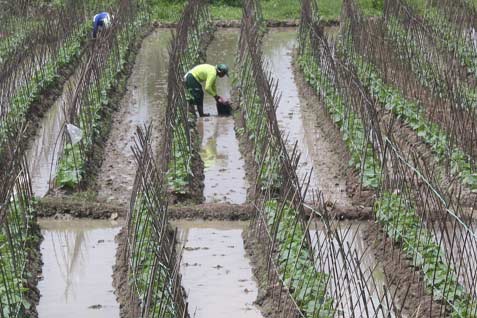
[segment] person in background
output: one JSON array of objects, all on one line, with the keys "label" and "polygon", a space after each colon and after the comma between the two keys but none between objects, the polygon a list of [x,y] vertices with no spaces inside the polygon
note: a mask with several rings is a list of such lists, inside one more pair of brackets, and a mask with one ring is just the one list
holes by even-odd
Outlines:
[{"label": "person in background", "polygon": [[214,97],[217,103],[221,103],[225,101],[222,97],[217,94],[216,84],[217,76],[221,78],[228,74],[228,66],[225,64],[212,65],[208,64],[202,64],[196,66],[186,73],[184,79],[188,94],[188,98],[189,105],[193,106],[196,105],[200,117],[206,117],[211,115],[203,112],[203,107],[204,93],[201,85],[204,84],[204,88],[207,93]]},{"label": "person in background", "polygon": [[94,40],[95,39],[97,35],[98,31],[99,31],[104,28],[106,29],[110,27],[111,25],[111,17],[109,13],[105,12],[101,12],[101,13],[96,14],[93,19],[93,32],[92,36]]}]

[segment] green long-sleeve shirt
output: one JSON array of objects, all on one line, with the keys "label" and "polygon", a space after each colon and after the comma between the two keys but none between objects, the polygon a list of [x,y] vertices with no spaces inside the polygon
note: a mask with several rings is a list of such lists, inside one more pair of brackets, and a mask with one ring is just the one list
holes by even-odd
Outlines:
[{"label": "green long-sleeve shirt", "polygon": [[194,77],[197,81],[201,83],[201,84],[205,82],[205,91],[209,94],[215,97],[217,94],[216,84],[217,74],[216,68],[214,65],[206,64],[196,65],[192,70],[189,71]]}]

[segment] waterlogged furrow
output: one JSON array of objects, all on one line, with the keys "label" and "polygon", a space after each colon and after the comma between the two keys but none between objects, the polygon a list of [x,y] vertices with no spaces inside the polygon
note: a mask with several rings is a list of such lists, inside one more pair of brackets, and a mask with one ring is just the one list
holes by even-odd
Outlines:
[{"label": "waterlogged furrow", "polygon": [[[357,114],[347,109],[343,99],[328,77],[323,72],[320,66],[313,59],[309,52],[305,52],[298,60],[299,65],[304,74],[307,81],[321,97],[326,108],[330,114],[333,121],[339,127],[346,145],[351,155],[350,165],[357,171],[360,171],[362,183],[368,187],[375,188],[379,187],[380,169],[379,161],[374,154],[372,145],[366,142],[365,132],[362,122]],[[363,151],[363,145],[365,145],[365,151]]]},{"label": "waterlogged furrow", "polygon": [[300,98],[294,76],[292,63],[294,50],[297,43],[296,39],[297,34],[295,29],[271,30],[264,39],[264,55],[270,62],[271,71],[274,77],[278,79],[278,88],[282,95],[276,112],[279,126],[288,142],[288,149],[291,153],[296,141],[301,158],[297,173],[300,180],[306,180],[307,175],[313,171],[310,181],[310,185],[307,194],[307,200],[311,201],[314,195],[316,196],[318,190],[322,192],[325,198],[339,206],[349,206],[350,203],[346,193],[346,185],[345,178],[339,178],[342,172],[339,165],[340,157],[334,151],[335,145],[328,141],[323,130],[318,126],[321,119],[316,119],[313,113],[313,109],[309,109],[306,105],[302,104],[306,98]]},{"label": "waterlogged furrow", "polygon": [[40,224],[44,239],[41,245],[43,264],[42,273],[43,277],[38,286],[42,296],[38,308],[39,317],[57,318],[64,317],[87,317],[96,318],[119,317],[119,305],[116,301],[112,284],[112,277],[116,245],[114,239],[119,230],[120,225],[115,222],[104,221],[76,220],[63,221],[59,220],[42,220]]},{"label": "waterlogged furrow", "polygon": [[114,116],[110,137],[106,144],[105,150],[106,156],[98,176],[98,182],[99,186],[98,195],[102,200],[118,202],[124,204],[128,202],[133,185],[135,170],[134,156],[131,147],[134,143],[133,138],[137,126],[143,126],[149,124],[153,125],[153,146],[156,150],[160,141],[161,131],[167,95],[167,74],[168,50],[170,39],[170,30],[165,29],[156,31],[145,39],[137,56],[132,73],[128,81],[126,94],[121,101],[121,108]]},{"label": "waterlogged furrow", "polygon": [[245,255],[242,237],[244,224],[239,222],[179,222],[174,224],[178,227],[180,242],[185,245],[181,265],[181,270],[184,288],[188,296],[189,312],[192,316],[216,318],[224,317],[237,318],[259,318],[263,316],[253,303],[257,297],[258,287],[253,278],[251,266]]},{"label": "waterlogged furrow", "polygon": [[[207,96],[204,101],[204,111],[211,114],[211,117],[199,118],[197,124],[198,130],[202,140],[201,147],[201,157],[204,163],[204,194],[206,202],[225,202],[241,204],[245,202],[248,185],[245,177],[244,162],[240,153],[238,142],[235,134],[233,117],[218,117],[215,100],[211,96]],[[207,62],[211,64],[225,63],[229,65],[230,73],[236,73],[234,62],[234,54],[236,50],[239,33],[235,30],[221,29],[215,32],[213,41],[209,46],[207,54]],[[230,99],[231,83],[228,77],[217,79],[218,94]]]},{"label": "waterlogged furrow", "polygon": [[66,114],[70,111],[69,107],[71,103],[70,97],[72,96],[77,83],[79,79],[82,68],[78,67],[74,74],[70,77],[64,85],[62,94],[55,102],[43,117],[36,134],[31,140],[26,155],[28,162],[31,179],[33,194],[38,197],[43,197],[53,185],[52,182],[55,177],[57,164],[59,153],[63,144],[64,131],[66,123]]}]

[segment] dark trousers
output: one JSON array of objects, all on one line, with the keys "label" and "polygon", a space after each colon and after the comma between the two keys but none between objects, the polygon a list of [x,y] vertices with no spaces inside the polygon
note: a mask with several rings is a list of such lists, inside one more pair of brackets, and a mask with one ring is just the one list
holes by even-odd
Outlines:
[{"label": "dark trousers", "polygon": [[204,115],[203,110],[204,93],[201,84],[195,79],[193,75],[189,73],[186,77],[186,81],[185,82],[188,94],[187,99],[190,105],[196,105],[200,116]]}]

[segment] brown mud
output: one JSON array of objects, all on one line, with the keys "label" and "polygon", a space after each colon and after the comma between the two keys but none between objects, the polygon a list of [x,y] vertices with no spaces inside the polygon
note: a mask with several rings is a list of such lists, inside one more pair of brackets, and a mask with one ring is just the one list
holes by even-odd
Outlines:
[{"label": "brown mud", "polygon": [[332,152],[335,161],[334,165],[339,168],[338,178],[340,177],[345,179],[346,191],[347,195],[352,199],[352,205],[359,207],[370,207],[374,199],[374,195],[373,191],[362,188],[358,173],[352,170],[347,164],[350,159],[350,155],[343,140],[338,127],[333,123],[329,114],[323,105],[320,99],[312,88],[307,83],[302,73],[297,66],[296,59],[293,64],[295,77],[301,99],[304,100],[304,108],[312,111],[317,122],[317,126],[323,139],[327,140],[329,144],[334,145]]},{"label": "brown mud", "polygon": [[[247,254],[251,261],[254,276],[258,283],[258,294],[255,303],[260,307],[263,317],[270,318],[283,316],[283,312],[294,306],[286,296],[288,292],[287,288],[279,286],[281,284],[272,284],[274,275],[268,271],[269,261],[266,255],[268,247],[264,243],[264,242],[258,239],[256,234],[249,228],[246,228],[243,233],[244,246]],[[280,302],[276,298],[276,295],[280,295]],[[276,305],[280,303],[280,306]]]},{"label": "brown mud", "polygon": [[137,126],[152,124],[153,130],[153,151],[158,150],[163,127],[165,104],[167,93],[167,67],[169,40],[171,35],[170,30],[157,30],[143,40],[141,48],[137,54],[132,72],[127,82],[126,93],[120,103],[119,110],[112,115],[112,124],[109,137],[104,146],[104,158],[96,182],[98,190],[98,199],[120,205],[126,206],[131,195],[136,169],[135,160],[131,148],[134,143],[134,136]]},{"label": "brown mud", "polygon": [[26,317],[33,318],[37,318],[38,316],[37,305],[39,304],[40,296],[40,291],[38,288],[38,283],[40,279],[42,271],[42,263],[40,250],[40,246],[42,239],[40,228],[36,223],[32,223],[31,230],[29,234],[29,242],[26,248],[29,252],[25,271],[30,275],[27,276],[25,288],[28,288],[28,291],[24,297],[26,301],[31,305],[25,312]]},{"label": "brown mud", "polygon": [[46,197],[37,202],[35,209],[38,217],[48,217],[63,218],[67,216],[75,218],[106,219],[125,218],[128,210],[123,206],[109,203],[93,201],[89,199],[77,198],[70,196],[61,196],[59,197]]},{"label": "brown mud", "polygon": [[378,261],[383,264],[385,276],[390,288],[394,290],[396,294],[394,301],[398,309],[398,313],[406,317],[442,317],[442,304],[433,301],[425,286],[423,274],[419,269],[414,267],[411,262],[403,253],[400,246],[395,244],[382,232],[382,228],[377,224],[373,224],[366,230],[364,238],[368,245],[371,246],[371,250]]},{"label": "brown mud", "polygon": [[116,261],[113,270],[113,284],[118,302],[120,305],[120,313],[119,317],[123,318],[136,317],[140,317],[140,302],[133,290],[133,288],[129,282],[128,275],[128,271],[129,263],[127,257],[127,250],[128,238],[127,227],[123,227],[115,239],[117,245],[116,254]]}]

